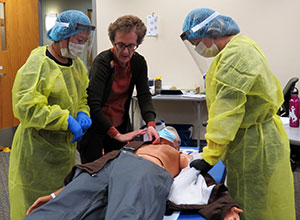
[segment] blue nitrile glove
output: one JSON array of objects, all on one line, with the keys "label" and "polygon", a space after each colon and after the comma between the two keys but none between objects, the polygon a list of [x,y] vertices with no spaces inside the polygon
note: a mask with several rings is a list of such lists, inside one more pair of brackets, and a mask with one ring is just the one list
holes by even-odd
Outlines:
[{"label": "blue nitrile glove", "polygon": [[80,125],[83,130],[84,131],[85,131],[91,126],[92,122],[92,121],[88,115],[84,112],[78,112],[77,117],[76,121],[77,119],[77,121]]},{"label": "blue nitrile glove", "polygon": [[82,129],[79,123],[70,115],[69,116],[67,120],[68,120],[68,129],[73,133],[74,137],[72,141],[72,143],[76,142],[77,141],[79,142],[81,140],[83,133]]}]

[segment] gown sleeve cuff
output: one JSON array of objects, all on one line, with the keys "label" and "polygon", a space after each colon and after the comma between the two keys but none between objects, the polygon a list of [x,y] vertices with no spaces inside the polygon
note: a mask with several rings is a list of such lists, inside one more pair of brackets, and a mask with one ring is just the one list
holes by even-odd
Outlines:
[{"label": "gown sleeve cuff", "polygon": [[204,147],[203,150],[202,156],[205,161],[212,166],[216,164],[222,157],[223,153],[225,150],[225,145],[221,145],[214,142],[210,140],[207,140],[208,143],[207,146]]}]

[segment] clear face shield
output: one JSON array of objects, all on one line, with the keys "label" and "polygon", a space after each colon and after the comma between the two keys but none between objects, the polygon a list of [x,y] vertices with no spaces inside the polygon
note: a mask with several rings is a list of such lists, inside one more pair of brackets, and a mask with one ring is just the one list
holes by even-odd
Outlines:
[{"label": "clear face shield", "polygon": [[197,66],[200,72],[203,76],[207,73],[211,60],[204,57],[198,54],[195,50],[196,45],[192,45],[192,43],[188,40],[187,40],[190,33],[190,31],[186,30],[188,31],[183,32],[180,36],[185,45],[193,59]]},{"label": "clear face shield", "polygon": [[[71,46],[69,41],[69,51],[71,54],[76,56],[80,58],[84,63],[87,67],[91,65],[93,58],[92,49],[93,51],[93,46],[95,38],[95,34],[94,29],[95,31],[95,26],[86,24],[76,23],[75,26],[76,30],[80,30],[83,32],[79,32],[78,35],[82,35],[83,36],[79,36],[79,40],[81,37],[87,39],[85,43],[81,44],[80,43],[75,45]],[[73,52],[72,50],[71,48],[73,48]],[[78,53],[75,52],[77,51]]]},{"label": "clear face shield", "polygon": [[209,58],[201,56],[195,49],[197,45],[193,45],[188,39],[188,38],[192,31],[194,33],[200,30],[201,29],[205,28],[206,25],[211,21],[216,18],[219,14],[218,12],[214,12],[213,14],[208,17],[200,23],[196,25],[192,28],[182,33],[180,36],[186,47],[190,53],[198,68],[202,75],[205,76],[209,68],[210,64],[213,60],[215,58]]}]

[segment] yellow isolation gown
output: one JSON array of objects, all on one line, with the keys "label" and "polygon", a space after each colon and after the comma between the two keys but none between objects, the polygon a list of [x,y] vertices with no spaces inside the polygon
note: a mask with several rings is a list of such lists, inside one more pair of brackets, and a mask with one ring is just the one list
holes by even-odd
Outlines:
[{"label": "yellow isolation gown", "polygon": [[67,118],[70,113],[75,119],[78,112],[81,111],[89,114],[89,108],[87,104],[87,95],[86,91],[88,84],[87,69],[79,58],[74,60],[71,66],[62,66],[57,64],[53,60],[46,56],[46,46],[34,49],[26,62],[19,70],[16,76],[12,92],[13,98],[13,109],[15,116],[20,122],[14,137],[10,158],[9,175],[9,189],[11,213],[11,220],[19,220],[24,218],[27,210],[38,197],[49,194],[62,187],[65,176],[69,173],[75,162],[75,157],[76,143],[71,144],[74,135],[68,130],[68,125]]},{"label": "yellow isolation gown", "polygon": [[234,37],[216,57],[212,63],[206,77],[206,95],[209,117],[206,137],[208,144],[203,150],[203,158],[213,166],[221,159],[227,167],[227,184],[230,194],[244,211],[240,218],[248,220],[295,220],[294,188],[293,177],[290,164],[290,154],[289,141],[280,118],[276,114],[283,101],[282,89],[279,82],[272,73],[262,52],[256,44],[246,36],[238,34]]}]

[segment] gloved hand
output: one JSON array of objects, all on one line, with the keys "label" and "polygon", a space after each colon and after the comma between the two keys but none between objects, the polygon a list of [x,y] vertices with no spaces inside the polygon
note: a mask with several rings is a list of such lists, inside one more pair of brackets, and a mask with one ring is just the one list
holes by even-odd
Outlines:
[{"label": "gloved hand", "polygon": [[73,133],[74,137],[72,141],[71,142],[71,143],[75,143],[73,142],[78,141],[78,143],[81,139],[83,134],[82,129],[79,123],[70,115],[69,116],[67,120],[68,120],[68,129]]},{"label": "gloved hand", "polygon": [[207,163],[204,159],[196,159],[192,161],[191,160],[190,167],[193,167],[201,172],[201,174],[204,174],[208,172],[212,167],[211,165]]},{"label": "gloved hand", "polygon": [[88,115],[84,112],[78,112],[77,115],[77,119],[76,119],[79,124],[83,130],[84,131],[85,131],[91,126],[92,122],[92,121]]}]

